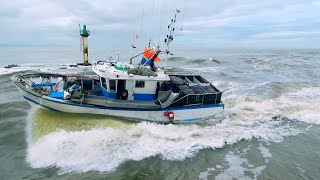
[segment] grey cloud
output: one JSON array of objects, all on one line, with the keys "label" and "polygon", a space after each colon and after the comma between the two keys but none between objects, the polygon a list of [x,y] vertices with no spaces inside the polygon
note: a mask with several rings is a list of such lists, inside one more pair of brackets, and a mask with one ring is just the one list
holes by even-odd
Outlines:
[{"label": "grey cloud", "polygon": [[[92,36],[99,36],[102,38],[91,37],[93,43],[104,45],[102,40],[107,39],[117,41],[126,45],[130,43],[132,35],[141,31],[142,13],[144,8],[143,36],[145,40],[151,37],[162,40],[166,33],[166,27],[171,17],[174,13],[174,9],[177,8],[183,11],[179,16],[177,25],[180,29],[182,22],[182,16],[184,16],[184,27],[182,32],[177,32],[176,35],[179,40],[188,39],[194,39],[194,43],[200,43],[206,41],[211,42],[220,40],[219,43],[235,41],[234,45],[240,45],[248,41],[252,41],[257,37],[266,36],[265,39],[277,37],[267,36],[275,32],[317,32],[320,28],[319,22],[320,16],[318,12],[320,5],[318,1],[289,0],[280,1],[276,0],[262,1],[250,0],[245,1],[239,0],[226,0],[222,1],[202,0],[166,0],[162,1],[158,0],[153,1],[151,0],[119,0],[115,1],[97,0],[86,0],[72,1],[58,0],[54,1],[44,0],[31,0],[27,1],[19,0],[12,0],[2,4],[0,8],[0,22],[4,28],[0,29],[0,33],[11,33],[3,39],[3,43],[15,44],[24,43],[42,44],[46,43],[50,44],[61,43],[67,44],[78,43],[78,24],[88,24],[88,28],[95,34]],[[29,33],[33,35],[28,36],[24,35]],[[186,9],[183,8],[186,1]],[[180,38],[184,36],[188,38]]]}]

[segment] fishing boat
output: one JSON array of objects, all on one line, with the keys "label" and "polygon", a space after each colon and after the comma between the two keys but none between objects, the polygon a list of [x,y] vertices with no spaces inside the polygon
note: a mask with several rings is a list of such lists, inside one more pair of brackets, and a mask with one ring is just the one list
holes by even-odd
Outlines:
[{"label": "fishing boat", "polygon": [[[168,72],[166,67],[160,67],[155,64],[160,60],[159,54],[163,53],[167,55],[166,62],[170,54],[169,45],[173,39],[175,16],[168,27],[169,33],[165,39],[167,47],[166,51],[161,51],[159,45],[151,48],[149,42],[149,47],[144,49],[142,53],[131,57],[128,63],[116,61],[99,61],[92,64],[93,75],[75,74],[41,73],[36,73],[12,76],[11,78],[23,96],[31,105],[51,110],[72,113],[83,113],[107,115],[132,120],[157,122],[166,123],[194,123],[203,121],[222,112],[225,107],[221,100],[222,92],[200,74],[176,72]],[[86,39],[90,33],[85,26],[79,31],[83,41],[84,64],[88,64],[88,51]],[[142,56],[141,61],[135,65],[133,59]]]}]

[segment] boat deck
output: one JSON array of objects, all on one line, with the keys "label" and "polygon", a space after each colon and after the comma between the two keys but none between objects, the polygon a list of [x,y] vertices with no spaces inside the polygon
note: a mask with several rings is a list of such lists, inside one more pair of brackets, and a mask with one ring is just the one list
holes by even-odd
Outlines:
[{"label": "boat deck", "polygon": [[124,100],[109,98],[102,96],[89,95],[85,95],[84,98],[84,103],[89,104],[102,106],[107,107],[113,107],[132,108],[137,108],[156,109],[160,108],[162,107],[154,102],[156,101],[142,101],[134,100],[136,101],[128,100]]}]

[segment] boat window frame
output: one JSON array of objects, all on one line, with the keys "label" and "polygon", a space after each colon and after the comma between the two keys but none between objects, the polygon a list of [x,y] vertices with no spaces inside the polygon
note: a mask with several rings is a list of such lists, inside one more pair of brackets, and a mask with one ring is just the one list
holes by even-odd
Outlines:
[{"label": "boat window frame", "polygon": [[[143,80],[136,80],[135,83],[135,88],[145,88],[145,81]],[[141,85],[138,83],[143,83]]]},{"label": "boat window frame", "polygon": [[[109,79],[108,83],[109,83],[109,91],[112,92],[117,92],[117,80],[115,79]],[[109,82],[113,81],[114,81],[114,89],[111,88],[111,83]]]},{"label": "boat window frame", "polygon": [[[107,90],[108,90],[107,85],[107,79],[103,77],[100,77],[100,81],[101,87]],[[104,85],[103,83],[104,80]]]}]

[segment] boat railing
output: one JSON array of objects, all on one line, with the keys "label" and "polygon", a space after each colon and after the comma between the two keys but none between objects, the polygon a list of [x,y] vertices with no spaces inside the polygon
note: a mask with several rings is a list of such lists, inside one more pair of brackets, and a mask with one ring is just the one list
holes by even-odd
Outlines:
[{"label": "boat railing", "polygon": [[[221,92],[215,92],[217,93],[212,93],[194,94],[187,94],[176,100],[171,104],[176,104],[176,103],[180,105],[197,105],[212,104],[216,104],[221,103],[221,98],[218,97],[223,93]],[[205,101],[205,98],[208,98],[208,101]],[[214,101],[213,102],[212,97],[214,97]]]},{"label": "boat railing", "polygon": [[161,101],[162,100],[157,100],[161,107],[163,105]]},{"label": "boat railing", "polygon": [[200,76],[200,73],[198,72],[189,72],[179,71],[181,72],[177,71],[179,72],[176,71],[172,72],[168,71],[167,73],[168,75],[172,75],[187,76]]},{"label": "boat railing", "polygon": [[25,78],[23,76],[19,75],[17,75],[16,83],[17,82],[18,83],[22,83],[20,84],[29,89],[31,89],[31,87],[28,82],[26,82]]},{"label": "boat railing", "polygon": [[110,60],[108,61],[104,60],[100,60],[96,62],[96,64],[100,64],[103,65],[104,63],[108,63],[115,62]]}]

